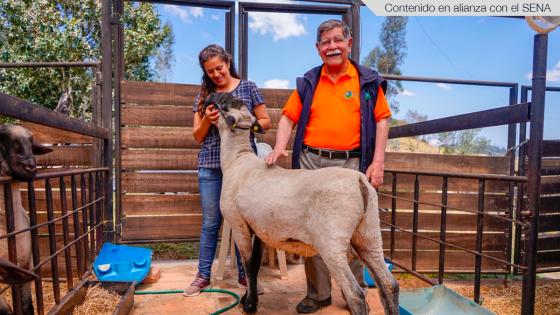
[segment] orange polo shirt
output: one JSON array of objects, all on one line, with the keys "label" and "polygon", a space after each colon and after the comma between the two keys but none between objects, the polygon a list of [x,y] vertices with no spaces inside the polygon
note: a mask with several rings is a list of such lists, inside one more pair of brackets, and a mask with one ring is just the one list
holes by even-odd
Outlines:
[{"label": "orange polo shirt", "polygon": [[[312,147],[339,150],[350,150],[360,146],[360,103],[359,78],[357,70],[350,62],[347,71],[334,83],[326,73],[324,65],[312,102],[311,111],[304,138],[304,144]],[[294,124],[298,123],[302,109],[302,104],[296,89],[290,97],[283,109],[282,114],[288,117]],[[379,87],[373,115],[377,121],[391,116],[390,108],[381,87]]]}]

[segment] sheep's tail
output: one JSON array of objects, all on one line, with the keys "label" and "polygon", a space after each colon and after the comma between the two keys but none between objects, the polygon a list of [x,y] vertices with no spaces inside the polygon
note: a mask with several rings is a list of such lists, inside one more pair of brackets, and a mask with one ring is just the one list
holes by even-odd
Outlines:
[{"label": "sheep's tail", "polygon": [[379,212],[377,207],[378,203],[378,199],[377,194],[375,188],[370,184],[365,175],[360,176],[360,180],[359,184],[364,206],[364,213],[373,212]]}]

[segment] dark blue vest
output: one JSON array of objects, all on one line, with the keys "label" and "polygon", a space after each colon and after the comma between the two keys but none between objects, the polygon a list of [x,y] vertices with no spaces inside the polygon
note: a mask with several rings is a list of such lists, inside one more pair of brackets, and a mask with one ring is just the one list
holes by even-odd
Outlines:
[{"label": "dark blue vest", "polygon": [[[351,61],[358,71],[360,87],[360,109],[361,115],[360,138],[361,157],[360,160],[360,171],[364,173],[372,161],[375,147],[376,125],[374,114],[374,109],[377,98],[377,92],[380,85],[385,93],[387,86],[387,82],[375,71],[356,64]],[[303,145],[303,141],[307,124],[309,119],[312,102],[315,90],[319,81],[322,65],[310,70],[301,77],[297,78],[297,88],[302,104],[302,112],[297,126],[292,158],[292,168],[300,168],[299,159]]]}]

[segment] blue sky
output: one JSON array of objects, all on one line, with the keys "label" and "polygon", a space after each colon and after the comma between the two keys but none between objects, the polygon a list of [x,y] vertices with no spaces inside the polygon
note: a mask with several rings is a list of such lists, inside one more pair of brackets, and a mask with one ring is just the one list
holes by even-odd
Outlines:
[{"label": "blue sky", "polygon": [[[533,33],[524,20],[488,17],[410,17],[407,27],[407,56],[401,67],[403,75],[460,79],[514,82],[529,84],[532,65]],[[320,15],[304,15],[273,13],[250,13],[249,50],[249,79],[255,81],[259,87],[271,87],[294,88],[295,78],[321,62],[314,45],[316,27],[324,20],[336,16]],[[175,34],[174,54],[176,59],[168,82],[199,84],[201,75],[196,56],[204,46],[213,43],[224,45],[224,11],[183,6],[155,5],[162,19],[171,23]],[[462,86],[456,85],[403,82],[404,92],[397,97],[401,110],[395,117],[402,118],[408,110],[414,110],[433,119],[503,106],[508,103],[509,92],[507,88]],[[365,7],[361,9],[361,59],[379,43],[379,33],[384,17],[377,17]],[[560,139],[560,129],[553,126],[560,116],[560,92],[547,92],[545,120],[545,139]],[[549,34],[548,67],[548,82],[550,86],[560,86],[560,29]],[[505,147],[507,139],[507,127],[484,128],[481,134],[491,139],[493,144]]]}]

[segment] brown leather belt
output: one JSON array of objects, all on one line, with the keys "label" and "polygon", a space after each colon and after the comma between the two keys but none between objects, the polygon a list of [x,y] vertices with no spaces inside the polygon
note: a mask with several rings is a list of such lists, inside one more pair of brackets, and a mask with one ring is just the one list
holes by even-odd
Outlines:
[{"label": "brown leather belt", "polygon": [[310,147],[306,145],[303,145],[303,149],[314,154],[330,159],[342,159],[357,158],[361,156],[361,151],[359,147],[355,149],[346,151],[344,150],[338,150],[322,149]]}]

